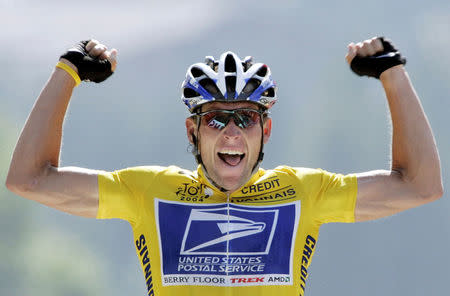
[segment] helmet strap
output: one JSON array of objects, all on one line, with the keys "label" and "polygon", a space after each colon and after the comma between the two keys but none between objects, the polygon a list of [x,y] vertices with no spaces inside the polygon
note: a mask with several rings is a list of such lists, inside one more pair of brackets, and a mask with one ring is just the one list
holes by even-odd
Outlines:
[{"label": "helmet strap", "polygon": [[259,153],[258,158],[254,166],[253,166],[251,175],[253,175],[259,168],[259,166],[262,161],[264,157],[264,151],[263,153],[264,143],[264,123],[263,116],[260,116],[260,124],[262,133],[261,136],[261,140],[260,149]]}]

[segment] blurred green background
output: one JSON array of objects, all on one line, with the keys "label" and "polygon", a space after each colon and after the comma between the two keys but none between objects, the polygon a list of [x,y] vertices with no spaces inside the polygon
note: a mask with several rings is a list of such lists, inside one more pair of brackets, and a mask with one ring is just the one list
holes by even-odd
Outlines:
[{"label": "blurred green background", "polygon": [[[189,65],[203,60],[206,55],[218,56],[229,49],[241,56],[251,55],[270,66],[279,87],[279,101],[271,111],[274,122],[272,138],[267,147],[263,167],[270,168],[280,164],[322,168],[330,171],[346,173],[389,168],[390,122],[381,85],[374,79],[360,78],[351,73],[344,59],[347,44],[379,35],[389,36],[408,59],[407,68],[433,128],[440,152],[445,190],[449,189],[450,147],[450,54],[450,1],[444,0],[432,1],[292,1],[208,1],[204,0],[107,2],[103,1],[24,1],[0,0],[0,183],[4,183],[15,143],[32,105],[62,52],[76,41],[94,37],[119,50],[119,63],[116,73],[102,85],[84,84],[75,90],[64,128],[62,164],[108,170],[144,164],[177,165],[191,169],[195,167],[194,160],[187,150],[184,121],[188,113],[181,101],[179,87]],[[0,295],[146,295],[145,283],[133,245],[131,227],[124,221],[99,221],[67,215],[16,196],[0,185]],[[310,271],[306,295],[447,295],[450,276],[450,201],[446,192],[444,198],[434,203],[374,222],[353,224],[331,224],[322,227],[320,241]]]}]

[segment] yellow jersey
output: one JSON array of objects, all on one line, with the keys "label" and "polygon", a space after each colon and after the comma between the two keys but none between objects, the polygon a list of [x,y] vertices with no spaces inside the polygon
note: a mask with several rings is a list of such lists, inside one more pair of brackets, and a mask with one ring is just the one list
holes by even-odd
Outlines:
[{"label": "yellow jersey", "polygon": [[99,174],[99,219],[119,218],[128,221],[132,226],[136,251],[141,263],[149,295],[189,295],[204,296],[227,295],[263,296],[268,295],[303,295],[309,266],[317,244],[319,229],[322,224],[332,222],[353,222],[357,191],[356,176],[330,173],[320,169],[297,168],[281,166],[271,170],[259,169],[243,187],[228,195],[214,187],[205,176],[201,168],[191,171],[175,167],[145,166]]}]

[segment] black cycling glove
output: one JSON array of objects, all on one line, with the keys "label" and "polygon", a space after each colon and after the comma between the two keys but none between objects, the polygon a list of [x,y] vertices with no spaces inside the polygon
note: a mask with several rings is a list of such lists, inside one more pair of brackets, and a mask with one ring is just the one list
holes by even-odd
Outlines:
[{"label": "black cycling glove", "polygon": [[390,40],[383,37],[378,37],[381,41],[383,45],[384,50],[372,56],[363,57],[359,56],[355,56],[350,65],[353,72],[360,76],[366,76],[373,77],[379,79],[381,73],[390,68],[401,64],[406,65],[406,58],[402,56],[400,52],[395,48]]},{"label": "black cycling glove", "polygon": [[113,74],[111,67],[111,63],[106,59],[101,59],[92,57],[88,54],[86,50],[86,46],[89,41],[81,41],[76,44],[59,58],[65,58],[77,67],[79,76],[82,81],[91,81],[99,83],[105,80]]}]

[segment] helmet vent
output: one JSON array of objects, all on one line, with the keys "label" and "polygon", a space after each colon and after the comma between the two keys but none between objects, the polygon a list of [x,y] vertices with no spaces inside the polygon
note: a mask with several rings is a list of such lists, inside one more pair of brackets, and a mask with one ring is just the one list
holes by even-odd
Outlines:
[{"label": "helmet vent", "polygon": [[262,96],[271,97],[275,97],[275,91],[274,87],[272,87],[264,91],[264,94],[263,92]]},{"label": "helmet vent", "polygon": [[233,98],[233,99],[235,98],[236,80],[236,76],[229,76],[225,77],[226,86],[227,90],[227,99]]},{"label": "helmet vent", "polygon": [[194,67],[191,70],[191,72],[193,76],[194,77],[196,78],[201,76],[205,74],[204,73],[201,69]]},{"label": "helmet vent", "polygon": [[244,88],[242,92],[246,94],[247,96],[254,92],[259,86],[261,83],[261,81],[260,80],[255,78],[251,78],[247,83]]},{"label": "helmet vent", "polygon": [[225,72],[236,72],[236,62],[233,56],[231,55],[227,55],[227,57],[225,59]]},{"label": "helmet vent", "polygon": [[220,91],[219,89],[212,79],[208,78],[206,78],[199,81],[199,84],[205,89],[215,98],[223,98],[223,96]]},{"label": "helmet vent", "polygon": [[256,75],[260,76],[261,77],[265,77],[267,73],[267,67],[268,66],[264,65],[257,71]]},{"label": "helmet vent", "polygon": [[246,56],[243,62],[242,63],[244,72],[246,72],[253,64],[253,58],[250,56]]},{"label": "helmet vent", "polygon": [[187,98],[197,97],[201,95],[200,94],[194,90],[189,88],[184,88],[183,93],[184,97]]}]

